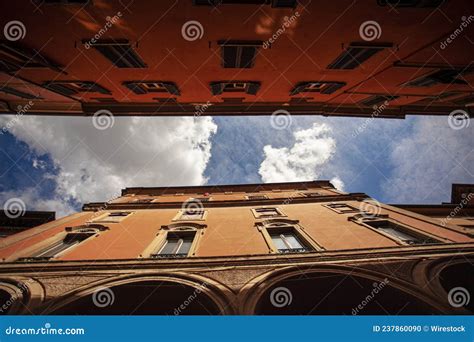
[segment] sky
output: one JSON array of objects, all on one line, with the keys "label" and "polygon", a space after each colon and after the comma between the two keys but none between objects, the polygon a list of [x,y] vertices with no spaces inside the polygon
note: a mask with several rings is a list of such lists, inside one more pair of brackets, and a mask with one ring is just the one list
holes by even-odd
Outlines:
[{"label": "sky", "polygon": [[451,183],[474,183],[474,124],[467,120],[453,128],[448,117],[422,116],[409,116],[405,119],[353,118],[311,116],[292,116],[284,114],[276,116],[242,117],[174,117],[162,118],[116,117],[104,127],[99,127],[92,117],[0,116],[0,201],[2,205],[11,198],[20,198],[26,205],[27,210],[56,210],[58,218],[79,210],[84,203],[106,201],[119,196],[122,188],[136,186],[173,186],[323,180],[331,180],[336,187],[346,192],[363,192],[382,202],[389,203],[417,203],[436,204],[450,200]]}]

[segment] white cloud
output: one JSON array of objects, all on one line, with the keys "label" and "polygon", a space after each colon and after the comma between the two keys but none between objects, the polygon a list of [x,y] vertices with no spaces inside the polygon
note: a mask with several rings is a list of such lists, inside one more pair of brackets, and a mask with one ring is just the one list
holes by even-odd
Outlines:
[{"label": "white cloud", "polygon": [[454,130],[449,127],[447,117],[425,117],[416,119],[413,131],[410,135],[394,143],[390,158],[394,167],[390,176],[383,186],[385,195],[393,203],[438,203],[442,200],[449,201],[452,183],[474,183],[474,153],[473,149],[474,139],[474,125],[458,130]]},{"label": "white cloud", "polygon": [[[211,136],[217,131],[217,127],[210,117],[193,118],[147,118],[127,117],[115,118],[114,126],[102,131],[94,128],[91,118],[44,117],[35,116],[24,116],[9,130],[16,138],[24,142],[39,155],[50,154],[60,173],[56,176],[57,186],[51,200],[42,200],[36,188],[27,189],[16,195],[24,195],[29,209],[59,209],[58,217],[73,210],[65,203],[72,200],[82,203],[93,201],[105,201],[119,194],[120,190],[125,187],[142,186],[195,185],[205,184],[206,180],[203,174],[211,154]],[[0,123],[8,122],[9,118],[1,117]],[[3,199],[7,198],[2,194]]]},{"label": "white cloud", "polygon": [[275,148],[270,145],[264,146],[264,159],[259,168],[259,174],[261,175],[263,182],[279,182],[304,181],[317,179],[321,173],[323,167],[333,156],[336,150],[336,143],[334,138],[330,137],[331,130],[329,126],[325,124],[314,123],[311,128],[293,132],[295,142],[292,147]]},{"label": "white cloud", "polygon": [[330,181],[334,186],[337,190],[344,191],[344,186],[345,186],[343,181],[338,177],[335,177],[330,180]]}]

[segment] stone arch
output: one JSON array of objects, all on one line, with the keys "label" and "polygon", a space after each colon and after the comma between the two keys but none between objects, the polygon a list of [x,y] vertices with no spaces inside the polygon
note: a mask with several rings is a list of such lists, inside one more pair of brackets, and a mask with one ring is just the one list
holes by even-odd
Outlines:
[{"label": "stone arch", "polygon": [[99,315],[103,314],[112,315],[135,314],[188,315],[193,314],[208,315],[234,314],[234,308],[227,295],[228,289],[216,281],[196,275],[186,275],[179,273],[147,273],[138,275],[129,275],[111,278],[87,286],[64,295],[47,304],[39,313],[44,314],[92,314]]},{"label": "stone arch", "polygon": [[44,288],[35,280],[30,278],[20,277],[15,278],[0,278],[0,315],[11,314],[31,314],[35,307],[40,305],[44,298]]},{"label": "stone arch", "polygon": [[445,308],[420,291],[413,285],[377,272],[335,265],[291,266],[275,271],[268,272],[251,281],[242,288],[240,295],[243,314],[267,314],[274,315],[283,314],[296,315],[319,314],[323,315],[394,314],[444,314]]}]

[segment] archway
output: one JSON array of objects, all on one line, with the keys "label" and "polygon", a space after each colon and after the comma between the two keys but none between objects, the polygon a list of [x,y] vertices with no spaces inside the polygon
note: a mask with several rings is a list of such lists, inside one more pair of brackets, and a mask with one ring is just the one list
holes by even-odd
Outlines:
[{"label": "archway", "polygon": [[439,281],[441,285],[446,292],[446,297],[450,305],[454,307],[462,307],[472,313],[474,313],[474,264],[467,262],[460,262],[462,263],[451,264],[443,268],[439,274]]},{"label": "archway", "polygon": [[220,315],[221,311],[216,303],[207,295],[204,287],[195,287],[178,282],[163,280],[131,280],[131,281],[108,287],[99,287],[93,291],[86,295],[74,298],[49,314],[66,315],[187,315]]},{"label": "archway", "polygon": [[322,270],[317,272],[313,271],[295,272],[288,276],[273,283],[262,292],[256,303],[254,310],[255,314],[272,315],[407,315],[440,314],[441,312],[413,294],[403,291],[394,286],[388,279],[375,280],[351,273],[335,272]]}]

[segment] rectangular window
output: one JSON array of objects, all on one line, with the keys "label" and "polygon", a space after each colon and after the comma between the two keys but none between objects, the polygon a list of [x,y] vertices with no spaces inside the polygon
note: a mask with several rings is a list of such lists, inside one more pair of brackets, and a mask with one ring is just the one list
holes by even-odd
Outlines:
[{"label": "rectangular window", "polygon": [[65,238],[52,244],[52,245],[44,249],[32,256],[33,258],[48,259],[55,257],[74,247],[83,241],[94,235],[89,233],[68,233]]},{"label": "rectangular window", "polygon": [[156,254],[150,255],[153,257],[187,257],[191,248],[195,236],[195,232],[187,232],[185,233],[168,233],[166,240],[164,244]]},{"label": "rectangular window", "polygon": [[222,81],[218,82],[213,82],[210,84],[212,95],[219,95],[225,92],[240,92],[245,93],[251,95],[256,95],[256,94],[260,88],[260,82],[250,81]]},{"label": "rectangular window", "polygon": [[374,95],[362,100],[361,104],[365,106],[369,106],[371,107],[375,105],[378,105],[385,102],[385,101],[389,102],[399,98],[399,96],[387,95]]},{"label": "rectangular window", "polygon": [[366,61],[374,55],[386,48],[392,46],[392,44],[380,44],[358,43],[351,43],[348,48],[331,63],[327,68],[330,69],[354,69]]},{"label": "rectangular window", "polygon": [[323,81],[319,82],[302,82],[297,84],[290,93],[290,96],[296,95],[300,93],[313,92],[317,92],[323,94],[331,94],[347,84],[344,82],[332,82]]},{"label": "rectangular window", "polygon": [[193,209],[186,209],[188,210],[184,210],[180,213],[179,220],[200,220],[204,219],[205,210]]},{"label": "rectangular window", "polygon": [[391,221],[385,220],[380,220],[378,221],[364,221],[364,223],[373,228],[390,236],[403,243],[411,245],[420,244],[425,244],[440,243],[440,241],[411,230],[408,228]]},{"label": "rectangular window", "polygon": [[249,200],[264,200],[269,198],[265,195],[248,195],[247,198]]},{"label": "rectangular window", "polygon": [[180,92],[176,84],[172,82],[158,81],[128,81],[123,83],[123,85],[135,93],[139,95],[151,93],[167,93],[179,96]]},{"label": "rectangular window", "polygon": [[318,197],[322,196],[322,194],[318,192],[306,192],[308,193],[304,193],[302,194],[306,197]]},{"label": "rectangular window", "polygon": [[146,68],[147,66],[138,54],[134,50],[128,40],[124,39],[120,39],[116,40],[100,40],[92,44],[88,39],[83,41],[84,44],[88,44],[102,54],[106,58],[112,62],[116,67],[121,68]]},{"label": "rectangular window", "polygon": [[0,84],[0,92],[3,92],[7,94],[19,97],[25,99],[40,99],[40,97],[29,93],[24,92],[8,86],[1,86]]},{"label": "rectangular window", "polygon": [[130,212],[111,212],[92,220],[92,222],[99,222],[112,223],[116,223],[120,222],[130,215],[132,213]]},{"label": "rectangular window", "polygon": [[359,212],[360,210],[345,203],[332,203],[325,205],[325,206],[339,213],[352,213]]},{"label": "rectangular window", "polygon": [[280,253],[298,253],[310,251],[310,249],[305,246],[300,239],[296,234],[293,229],[282,230],[270,229],[269,235],[270,235],[273,243]]},{"label": "rectangular window", "polygon": [[68,96],[75,95],[79,93],[99,93],[104,94],[111,95],[110,91],[94,82],[88,81],[49,81],[42,84],[45,88],[64,95]]},{"label": "rectangular window", "polygon": [[253,212],[255,217],[258,218],[263,218],[279,216],[284,216],[281,211],[277,208],[255,208],[257,209],[252,209]]},{"label": "rectangular window", "polygon": [[5,42],[3,40],[0,44],[0,70],[10,72],[14,72],[24,68],[49,68],[53,70],[60,71],[58,64],[41,55],[38,51],[24,47],[12,42]]},{"label": "rectangular window", "polygon": [[262,41],[220,41],[217,43],[221,46],[222,64],[224,68],[252,68],[254,65],[257,49],[262,45]]},{"label": "rectangular window", "polygon": [[403,84],[403,86],[412,87],[428,87],[439,84],[452,84],[467,85],[468,83],[461,77],[466,74],[472,71],[468,69],[441,69],[422,76]]}]

